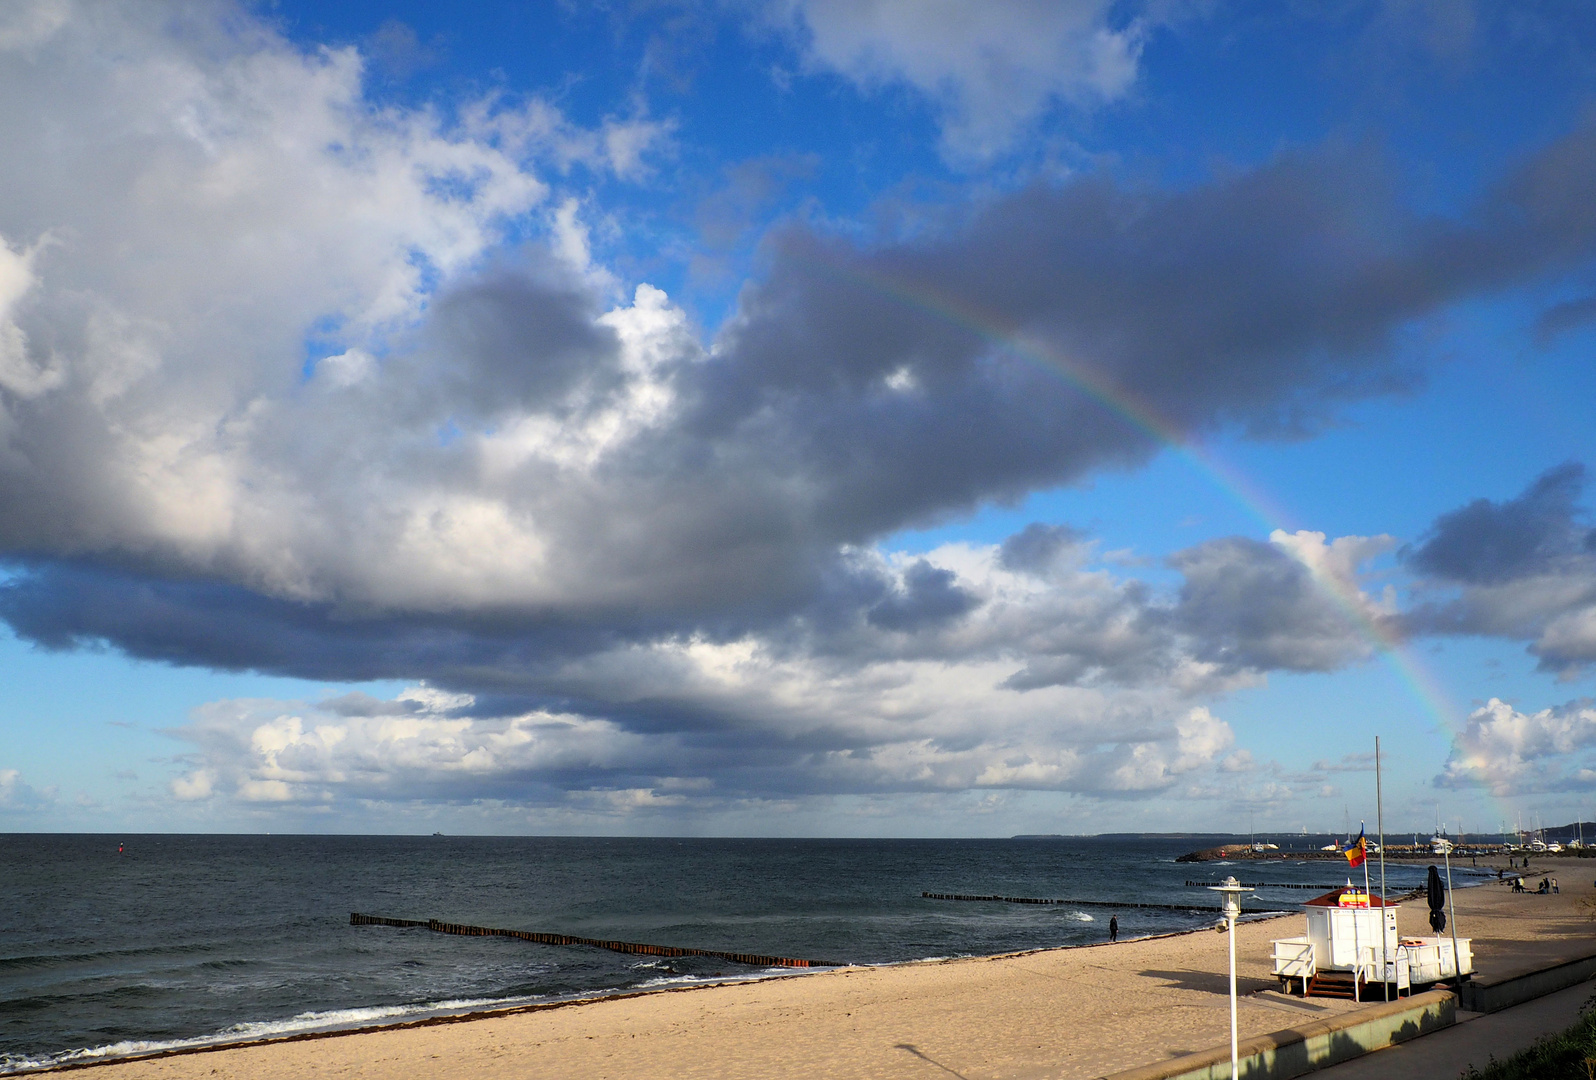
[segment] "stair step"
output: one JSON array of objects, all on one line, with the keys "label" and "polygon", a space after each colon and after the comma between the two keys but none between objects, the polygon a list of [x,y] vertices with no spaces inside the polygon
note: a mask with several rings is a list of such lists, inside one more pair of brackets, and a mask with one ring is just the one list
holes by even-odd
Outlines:
[{"label": "stair step", "polygon": [[1358,984],[1350,974],[1344,975],[1337,973],[1317,974],[1310,978],[1306,996],[1312,996],[1354,999],[1358,997]]}]

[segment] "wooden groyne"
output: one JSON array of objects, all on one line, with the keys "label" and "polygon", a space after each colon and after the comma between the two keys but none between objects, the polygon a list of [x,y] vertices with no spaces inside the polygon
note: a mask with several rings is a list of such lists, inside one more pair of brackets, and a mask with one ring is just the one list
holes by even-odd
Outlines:
[{"label": "wooden groyne", "polygon": [[[950,894],[923,892],[922,899],[975,902],[998,902],[1016,904],[1055,905],[1077,907],[1162,910],[1186,913],[1193,912],[1219,913],[1217,904],[1207,906],[1136,902],[1123,902],[1065,899],[1013,897],[998,895]],[[1281,909],[1276,908],[1241,908],[1241,914],[1279,914]]]},{"label": "wooden groyne", "polygon": [[434,919],[422,920],[401,919],[351,912],[350,925],[371,925],[424,928],[435,932],[465,936],[508,937],[547,945],[593,947],[628,954],[674,957],[700,956],[721,959],[752,966],[798,968],[847,966],[844,962],[793,958],[587,938],[578,936],[476,926],[442,921]]}]

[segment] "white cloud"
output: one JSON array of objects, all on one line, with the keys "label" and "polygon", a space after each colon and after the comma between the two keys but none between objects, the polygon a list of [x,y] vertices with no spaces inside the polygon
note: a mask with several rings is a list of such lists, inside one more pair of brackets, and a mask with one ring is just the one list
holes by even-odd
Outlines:
[{"label": "white cloud", "polygon": [[41,809],[55,802],[59,794],[57,788],[37,789],[23,781],[19,770],[12,768],[0,769],[0,812],[25,812]]},{"label": "white cloud", "polygon": [[374,357],[366,350],[356,347],[342,353],[325,357],[317,364],[317,374],[332,386],[340,388],[351,386],[366,380],[376,373],[378,365]]},{"label": "white cloud", "polygon": [[544,711],[478,720],[458,713],[472,704],[471,696],[448,694],[421,685],[383,703],[364,698],[354,709],[341,699],[315,704],[257,699],[217,701],[195,710],[191,723],[170,733],[197,746],[192,767],[170,785],[178,800],[199,800],[221,794],[242,803],[334,803],[353,799],[478,798],[528,775],[540,778],[570,770],[598,771],[621,763],[638,740],[606,722]]},{"label": "white cloud", "polygon": [[61,367],[47,359],[42,361],[30,355],[27,336],[16,320],[16,310],[38,281],[32,267],[36,256],[47,240],[42,239],[32,247],[20,252],[11,250],[4,236],[0,236],[0,389],[25,399],[35,397],[59,385],[64,377]]},{"label": "white cloud", "polygon": [[[928,567],[953,579],[974,604],[953,617],[931,606],[925,623],[858,624],[802,643],[783,633],[750,634],[721,641],[695,636],[584,652],[543,671],[542,681],[572,700],[593,702],[614,717],[541,710],[483,716],[471,698],[418,687],[390,702],[338,699],[317,704],[256,700],[214,701],[173,733],[198,747],[190,772],[172,786],[181,799],[223,794],[240,802],[346,803],[349,799],[499,801],[650,811],[679,806],[715,807],[772,792],[849,795],[893,791],[950,792],[979,788],[1113,795],[1158,792],[1219,765],[1244,768],[1229,725],[1189,697],[1246,684],[1190,659],[1170,635],[1129,633],[1139,611],[1136,591],[1098,571],[1055,564],[1046,577],[1004,569],[1000,548],[958,544],[912,559],[861,554],[905,587]],[[1075,658],[1069,676],[1013,689],[1015,670],[1036,660],[1040,650]],[[662,728],[646,718],[659,709],[676,718]]]},{"label": "white cloud", "polygon": [[631,117],[608,116],[596,130],[572,123],[556,106],[535,98],[516,108],[506,108],[500,95],[490,95],[462,109],[462,128],[469,135],[515,156],[537,157],[564,174],[579,165],[595,173],[610,173],[622,180],[636,183],[645,181],[654,173],[653,160],[670,155],[674,150],[675,121],[648,119],[643,102],[635,102]]},{"label": "white cloud", "polygon": [[1141,22],[1117,27],[1111,24],[1112,0],[991,0],[974,4],[956,0],[784,0],[776,6],[804,37],[806,61],[811,67],[836,71],[868,90],[903,83],[934,100],[942,114],[945,150],[955,159],[982,160],[1007,150],[1055,101],[1085,108],[1124,97],[1136,79],[1145,30]]},{"label": "white cloud", "polygon": [[652,173],[648,158],[667,149],[676,124],[669,121],[656,121],[639,118],[624,120],[609,117],[603,124],[601,135],[605,161],[614,174],[622,179],[638,182],[646,180]]},{"label": "white cloud", "polygon": [[210,797],[214,791],[214,777],[209,769],[196,769],[173,780],[170,784],[170,790],[174,798],[184,802],[204,800]]},{"label": "white cloud", "polygon": [[11,50],[22,51],[32,49],[44,43],[64,26],[71,13],[72,0],[40,0],[32,3],[19,2],[0,6],[0,52]]},{"label": "white cloud", "polygon": [[[365,594],[451,564],[480,591],[504,588],[503,565],[536,565],[543,545],[539,524],[454,475],[398,492],[336,468],[306,490],[306,475],[326,463],[289,460],[306,450],[363,454],[367,468],[392,456],[444,417],[382,415],[399,404],[383,379],[395,344],[411,340],[434,298],[501,249],[510,232],[536,226],[552,189],[533,167],[586,139],[596,164],[635,176],[669,125],[637,119],[585,133],[542,102],[480,101],[455,123],[436,110],[375,106],[364,95],[364,58],[353,48],[303,51],[223,5],[99,4],[21,2],[7,6],[7,33],[28,27],[27,48],[0,54],[0,145],[0,405],[0,506],[27,503],[32,513],[0,513],[0,545],[98,551],[163,549],[195,564],[224,569],[276,595],[325,596],[347,570],[367,565]],[[392,559],[359,552],[342,572],[319,566],[315,546],[345,547],[341,524],[318,515],[369,486],[367,522],[397,534]],[[573,203],[565,203],[555,230],[583,266],[571,289],[610,284],[589,262]],[[309,342],[334,344],[305,387],[304,356]],[[640,384],[632,407],[654,394],[657,388]],[[500,561],[499,572],[484,567],[484,550]],[[617,426],[614,410],[593,423]]]},{"label": "white cloud", "polygon": [[1471,714],[1462,733],[1458,736],[1439,782],[1454,786],[1483,784],[1498,797],[1529,791],[1554,790],[1581,783],[1581,763],[1577,756],[1596,745],[1596,709],[1589,701],[1578,701],[1532,713],[1524,713],[1495,697]]},{"label": "white cloud", "polygon": [[1388,535],[1339,537],[1327,543],[1324,532],[1302,530],[1292,533],[1277,529],[1270,533],[1270,542],[1288,552],[1306,567],[1330,594],[1344,603],[1353,617],[1371,624],[1395,614],[1397,605],[1394,587],[1389,587],[1377,598],[1369,595],[1361,588],[1361,573],[1366,563],[1398,547],[1396,538]]}]

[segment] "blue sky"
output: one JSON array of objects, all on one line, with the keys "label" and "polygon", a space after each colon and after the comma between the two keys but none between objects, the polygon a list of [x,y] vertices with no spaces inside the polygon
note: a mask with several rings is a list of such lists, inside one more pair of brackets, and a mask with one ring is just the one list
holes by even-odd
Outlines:
[{"label": "blue sky", "polygon": [[1596,316],[1596,17],[1564,5],[925,2],[778,0],[628,4],[113,3],[25,0],[0,13],[1,138],[0,360],[0,829],[909,835],[1210,829],[1324,830],[1374,814],[1368,754],[1382,736],[1392,831],[1573,820],[1596,787],[1596,533],[1588,510]]}]

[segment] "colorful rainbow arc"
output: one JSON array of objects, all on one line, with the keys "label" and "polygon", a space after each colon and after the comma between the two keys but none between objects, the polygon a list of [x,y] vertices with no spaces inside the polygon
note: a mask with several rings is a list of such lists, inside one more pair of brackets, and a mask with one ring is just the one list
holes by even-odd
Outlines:
[{"label": "colorful rainbow arc", "polygon": [[[1139,430],[1186,459],[1271,534],[1295,531],[1286,526],[1287,515],[1254,483],[1163,418],[1152,407],[1093,368],[1080,363],[987,313],[921,286],[912,287],[884,276],[823,262],[823,271],[983,338],[1049,374],[1061,378]],[[1320,567],[1304,563],[1317,588],[1330,599],[1445,733],[1454,738],[1459,734],[1458,714],[1436,677],[1418,662],[1402,640],[1371,612],[1355,583],[1341,580]]]}]

